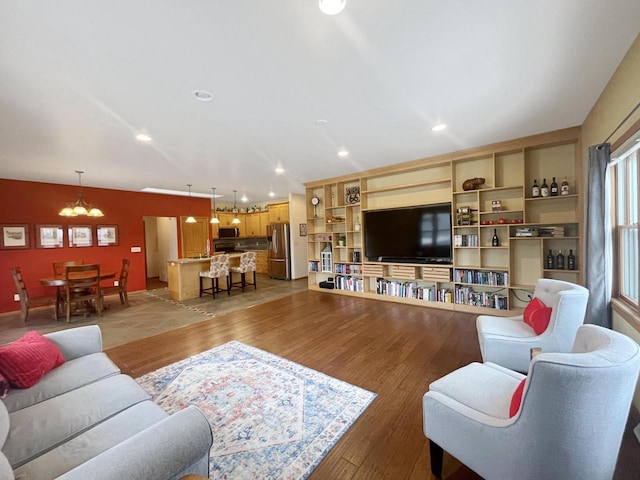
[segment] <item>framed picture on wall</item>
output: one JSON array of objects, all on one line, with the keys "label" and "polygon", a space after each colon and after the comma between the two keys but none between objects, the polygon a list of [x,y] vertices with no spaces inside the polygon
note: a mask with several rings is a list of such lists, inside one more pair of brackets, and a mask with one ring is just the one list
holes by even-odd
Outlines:
[{"label": "framed picture on wall", "polygon": [[0,227],[0,249],[29,249],[29,232],[28,225],[24,224],[2,224]]},{"label": "framed picture on wall", "polygon": [[36,248],[61,248],[64,246],[63,239],[63,229],[62,225],[36,225]]},{"label": "framed picture on wall", "polygon": [[307,224],[299,224],[299,235],[302,236],[307,236]]},{"label": "framed picture on wall", "polygon": [[89,247],[93,245],[92,232],[91,226],[85,225],[80,226],[70,226],[68,230],[69,244],[70,247]]},{"label": "framed picture on wall", "polygon": [[103,246],[118,245],[118,229],[117,225],[98,225],[96,230],[97,242],[97,246]]}]

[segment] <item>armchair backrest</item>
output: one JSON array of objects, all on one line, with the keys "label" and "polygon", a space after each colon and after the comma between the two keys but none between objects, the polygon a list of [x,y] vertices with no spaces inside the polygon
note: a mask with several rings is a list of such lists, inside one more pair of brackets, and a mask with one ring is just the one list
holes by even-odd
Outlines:
[{"label": "armchair backrest", "polygon": [[520,410],[513,425],[524,440],[523,450],[530,453],[518,456],[524,470],[533,478],[593,478],[612,478],[624,430],[640,369],[640,347],[631,339],[619,333],[594,325],[582,325],[578,330],[572,353],[543,353],[535,357],[531,362]]},{"label": "armchair backrest", "polygon": [[546,336],[552,336],[557,346],[552,350],[569,352],[576,337],[577,329],[583,324],[588,301],[589,291],[584,287],[568,282],[552,279],[537,279],[534,296],[538,298],[547,306],[553,308],[548,328],[541,335]]},{"label": "armchair backrest", "polygon": [[230,258],[229,254],[218,254],[211,257],[210,264],[210,276],[214,278],[224,277],[229,275],[229,264]]}]

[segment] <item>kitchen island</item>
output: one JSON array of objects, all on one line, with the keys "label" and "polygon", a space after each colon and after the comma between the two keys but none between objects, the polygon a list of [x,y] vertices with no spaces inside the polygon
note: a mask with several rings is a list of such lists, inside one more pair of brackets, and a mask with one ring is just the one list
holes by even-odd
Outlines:
[{"label": "kitchen island", "polygon": [[[179,301],[195,298],[199,296],[199,272],[209,270],[210,262],[210,257],[202,258],[185,258],[167,261],[168,281],[169,294],[171,299]],[[235,266],[239,265],[241,253],[230,253],[230,266]],[[227,284],[225,278],[220,278],[220,288],[226,288]],[[205,288],[209,286],[210,279],[206,278]]]}]

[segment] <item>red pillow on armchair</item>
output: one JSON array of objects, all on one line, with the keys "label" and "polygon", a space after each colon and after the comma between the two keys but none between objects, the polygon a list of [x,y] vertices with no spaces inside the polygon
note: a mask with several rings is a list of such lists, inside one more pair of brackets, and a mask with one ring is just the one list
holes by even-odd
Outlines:
[{"label": "red pillow on armchair", "polygon": [[23,388],[28,388],[34,385],[48,372],[64,363],[65,359],[58,347],[48,339],[36,331],[30,331],[13,343],[0,347],[0,373],[7,378],[12,387]]},{"label": "red pillow on armchair", "polygon": [[539,335],[545,331],[549,324],[552,311],[552,307],[546,307],[541,300],[536,297],[534,297],[527,306],[524,311],[524,322],[531,326],[537,335]]}]

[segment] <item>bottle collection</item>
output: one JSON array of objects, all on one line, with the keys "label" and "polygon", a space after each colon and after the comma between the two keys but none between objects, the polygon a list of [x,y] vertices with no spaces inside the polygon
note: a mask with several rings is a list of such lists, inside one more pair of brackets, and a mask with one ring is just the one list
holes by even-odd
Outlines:
[{"label": "bottle collection", "polygon": [[576,259],[572,249],[569,250],[569,254],[566,258],[566,265],[565,262],[565,257],[561,249],[558,250],[558,254],[554,256],[553,251],[549,248],[549,252],[546,257],[545,264],[545,269],[550,270],[562,270],[566,269],[571,270],[576,270],[577,266]]},{"label": "bottle collection", "polygon": [[543,177],[543,181],[541,185],[538,186],[537,179],[535,179],[532,187],[531,194],[532,198],[555,196],[562,195],[560,196],[569,195],[569,184],[565,175],[565,177],[559,187],[555,177],[552,177],[552,181],[550,187],[547,183],[547,179]]}]

